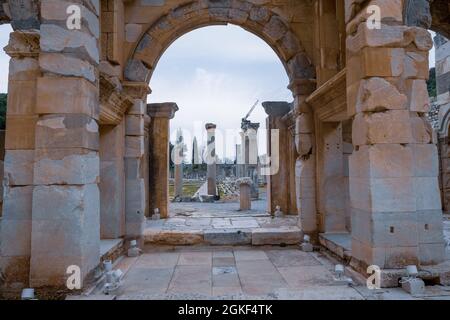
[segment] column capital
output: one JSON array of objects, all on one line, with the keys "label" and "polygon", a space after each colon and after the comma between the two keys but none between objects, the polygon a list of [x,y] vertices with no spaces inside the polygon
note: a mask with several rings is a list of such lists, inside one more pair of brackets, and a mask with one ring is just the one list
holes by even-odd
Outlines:
[{"label": "column capital", "polygon": [[313,92],[316,90],[317,84],[315,79],[293,79],[288,86],[288,89],[292,91],[294,97],[299,96],[305,95],[308,96]]},{"label": "column capital", "polygon": [[176,103],[172,102],[166,102],[164,103],[157,103],[147,104],[147,113],[150,117],[161,118],[166,118],[171,119],[173,118],[175,114],[179,109]]},{"label": "column capital", "polygon": [[130,96],[136,99],[141,99],[145,100],[146,96],[150,94],[152,91],[148,84],[145,82],[143,82],[123,81],[122,83],[125,93]]},{"label": "column capital", "polygon": [[3,49],[9,56],[13,58],[34,57],[38,57],[40,52],[40,35],[38,31],[34,30],[24,30],[20,31],[15,31],[10,33],[8,45]]},{"label": "column capital", "polygon": [[243,130],[246,132],[247,131],[250,129],[255,130],[253,131],[258,131],[259,127],[260,127],[260,123],[255,123],[248,120],[242,119],[241,128]]},{"label": "column capital", "polygon": [[281,117],[290,112],[292,108],[292,104],[287,102],[279,101],[267,101],[262,103],[262,105],[264,109],[268,116],[273,117]]},{"label": "column capital", "polygon": [[206,130],[215,130],[217,127],[217,125],[213,123],[207,123],[205,126]]}]

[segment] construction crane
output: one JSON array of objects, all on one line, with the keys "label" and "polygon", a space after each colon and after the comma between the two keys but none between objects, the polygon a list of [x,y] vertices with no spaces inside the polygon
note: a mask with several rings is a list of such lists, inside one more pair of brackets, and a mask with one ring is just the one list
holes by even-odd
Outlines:
[{"label": "construction crane", "polygon": [[244,123],[245,120],[246,122],[247,120],[250,116],[251,114],[254,110],[258,104],[259,103],[259,99],[258,99],[251,108],[250,110],[245,117],[245,118],[242,119]]}]

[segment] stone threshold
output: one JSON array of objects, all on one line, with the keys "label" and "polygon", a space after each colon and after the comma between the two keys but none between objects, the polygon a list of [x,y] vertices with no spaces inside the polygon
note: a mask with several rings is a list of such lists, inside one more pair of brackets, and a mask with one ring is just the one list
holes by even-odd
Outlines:
[{"label": "stone threshold", "polygon": [[339,233],[323,233],[319,234],[319,240],[320,244],[332,253],[341,259],[345,261],[350,261],[352,256],[351,251],[351,234],[347,232],[341,232]]},{"label": "stone threshold", "polygon": [[266,245],[299,245],[303,234],[297,226],[290,226],[288,227],[260,228],[236,229],[237,228],[216,229],[194,230],[176,230],[146,229],[144,232],[144,243],[148,245],[196,245],[201,244],[214,246],[233,245],[251,245],[255,246]]}]

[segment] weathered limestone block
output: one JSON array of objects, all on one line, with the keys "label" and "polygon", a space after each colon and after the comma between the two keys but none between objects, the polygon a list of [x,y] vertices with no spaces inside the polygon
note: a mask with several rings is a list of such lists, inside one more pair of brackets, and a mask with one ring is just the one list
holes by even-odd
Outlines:
[{"label": "weathered limestone block", "polygon": [[421,145],[381,144],[374,145],[370,145],[360,146],[358,150],[355,150],[349,159],[350,161],[350,177],[361,178],[390,178],[410,177],[414,175],[415,167],[413,148]]},{"label": "weathered limestone block", "polygon": [[40,24],[39,17],[39,4],[34,1],[28,1],[12,0],[8,1],[9,7],[9,13],[11,17],[12,23],[14,30],[20,30],[39,29]]},{"label": "weathered limestone block", "polygon": [[135,59],[128,61],[128,62],[125,68],[124,75],[126,79],[126,80],[138,82],[148,82],[150,78],[152,71],[150,68],[145,65],[144,64],[141,60],[137,60]]},{"label": "weathered limestone block", "polygon": [[430,101],[427,88],[427,84],[425,80],[409,80],[407,84],[408,104],[410,112],[411,111],[423,113],[426,113],[430,111]]},{"label": "weathered limestone block", "polygon": [[413,114],[411,118],[411,123],[412,129],[413,139],[415,143],[420,143],[427,144],[432,142],[433,136],[433,130],[430,123],[429,122],[424,116],[419,116]]},{"label": "weathered limestone block", "polygon": [[34,180],[34,185],[65,185],[63,184],[73,185],[94,184],[99,182],[100,178],[100,167],[99,156],[97,152],[83,149],[77,150],[73,149],[38,149],[35,151]]},{"label": "weathered limestone block", "polygon": [[309,134],[314,132],[314,124],[313,117],[312,113],[301,113],[296,119],[296,125],[295,132],[301,134]]},{"label": "weathered limestone block", "polygon": [[142,115],[133,115],[127,114],[125,117],[126,122],[125,126],[126,130],[126,135],[129,136],[143,136],[144,134],[144,116]]},{"label": "weathered limestone block", "polygon": [[301,156],[305,156],[309,155],[313,153],[314,145],[314,135],[310,134],[306,134],[298,133],[295,137],[295,143],[297,151]]},{"label": "weathered limestone block", "polygon": [[252,241],[252,232],[247,230],[240,230],[236,231],[226,230],[216,230],[205,230],[204,235],[204,240],[207,244],[212,245],[251,245]]},{"label": "weathered limestone block", "polygon": [[310,60],[305,53],[302,52],[297,54],[288,61],[288,65],[289,75],[291,80],[296,79],[314,79],[316,75],[315,67],[312,64]]},{"label": "weathered limestone block", "polygon": [[[409,111],[403,110],[391,110],[387,111],[370,114],[364,114],[360,113],[356,115],[353,124],[352,137],[354,146],[359,146],[367,144],[386,143],[410,143],[414,142],[413,127],[417,126],[416,130],[419,130],[421,126],[412,118],[410,116]],[[425,126],[424,122],[422,126]],[[420,133],[417,134],[419,137]]]},{"label": "weathered limestone block", "polygon": [[371,79],[361,81],[356,104],[356,112],[372,112],[388,110],[401,110],[406,109],[407,97],[403,94],[401,94],[395,86],[389,82],[381,78],[369,78]]},{"label": "weathered limestone block", "polygon": [[[67,12],[68,7],[74,3],[68,1],[54,0],[46,0],[42,1],[40,13],[44,23],[57,21],[59,23],[65,25],[68,17]],[[97,10],[92,11],[92,8],[88,8],[79,2],[78,5],[81,10],[81,15],[82,19],[81,22],[83,27],[87,27],[90,32],[95,38],[99,38],[100,34],[100,28]],[[54,29],[58,26],[53,26],[49,28],[55,33]],[[56,33],[62,33],[62,30],[57,30]],[[95,2],[98,4],[100,2],[97,0],[92,2]],[[49,26],[44,24],[43,26]],[[59,41],[56,38],[55,41]]]},{"label": "weathered limestone block", "polygon": [[380,29],[369,29],[366,23],[361,23],[358,27],[358,32],[353,36],[349,36],[347,39],[347,49],[353,53],[357,53],[362,49],[366,47],[389,47],[393,48],[397,47],[401,48],[405,48],[412,44],[414,44],[419,51],[429,51],[433,46],[432,38],[426,29],[403,26],[391,26],[383,23]]},{"label": "weathered limestone block", "polygon": [[407,247],[413,247],[417,246],[418,240],[417,212],[386,213],[370,212],[363,210],[352,209],[352,237],[366,244],[376,248]]},{"label": "weathered limestone block", "polygon": [[402,76],[406,79],[418,79],[429,80],[429,61],[428,57],[429,55],[428,51],[407,51],[405,55],[404,70]]},{"label": "weathered limestone block", "polygon": [[[33,80],[40,76],[39,64],[37,59],[31,58],[25,57],[27,58],[11,58],[9,66],[9,81],[20,81]],[[8,88],[10,93],[11,88]]]},{"label": "weathered limestone block", "polygon": [[67,275],[66,270],[69,265],[78,265],[81,269],[83,281],[89,271],[90,271],[99,263],[100,253],[99,243],[100,235],[100,224],[99,193],[97,184],[88,184],[80,186],[63,186],[55,185],[34,187],[33,198],[32,246],[31,263],[30,285],[34,287],[45,286],[65,286]]},{"label": "weathered limestone block", "polygon": [[[366,5],[363,0],[346,0],[345,6],[347,29],[347,33],[350,34],[356,31],[358,26],[362,23],[367,21],[367,20],[372,14],[372,12],[365,10]],[[376,5],[382,8],[381,13],[381,22],[390,22],[403,23],[403,9],[402,0],[370,0],[367,4]]]},{"label": "weathered limestone block", "polygon": [[96,70],[94,66],[84,60],[63,54],[57,53],[42,53],[39,58],[39,62],[40,66],[44,72],[48,72],[63,76],[67,76],[82,77],[94,83],[96,79]]},{"label": "weathered limestone block", "polygon": [[436,145],[432,144],[411,144],[406,147],[411,148],[413,155],[413,164],[414,176],[419,177],[437,177],[439,173],[439,162],[438,151]]},{"label": "weathered limestone block", "polygon": [[125,139],[125,157],[136,157],[138,158],[143,156],[144,152],[144,137],[142,136],[129,136],[127,135]]},{"label": "weathered limestone block", "polygon": [[[36,96],[36,80],[26,80],[24,81],[9,81],[8,88],[8,104],[7,113],[9,116],[14,115],[26,115],[30,116],[34,115],[35,110]],[[28,92],[25,96],[24,92]]]},{"label": "weathered limestone block", "polygon": [[438,177],[416,177],[414,180],[414,184],[416,196],[416,210],[438,210],[442,209],[440,194],[439,186]]},{"label": "weathered limestone block", "polygon": [[405,50],[402,48],[364,48],[361,53],[361,77],[396,77],[402,75],[406,67],[405,64]]},{"label": "weathered limestone block", "polygon": [[85,114],[95,119],[99,119],[98,88],[88,81],[82,78],[43,77],[38,79],[37,84],[37,92],[36,113],[41,114]]},{"label": "weathered limestone block", "polygon": [[418,237],[419,244],[426,244],[443,243],[443,235],[442,212],[440,208],[436,210],[421,210],[417,211]]},{"label": "weathered limestone block", "polygon": [[395,268],[403,268],[408,265],[418,265],[419,261],[418,257],[419,251],[417,246],[409,247],[394,247],[386,248],[374,247],[360,241],[355,238],[352,238],[352,256],[358,260],[363,261],[368,265],[376,265],[383,269]]},{"label": "weathered limestone block", "polygon": [[[71,30],[51,24],[43,24],[40,26],[41,40],[41,50],[44,52],[75,52],[81,59],[90,61],[95,64],[99,64],[99,52],[97,43],[98,33],[97,36],[92,36],[82,31],[75,30]],[[98,18],[96,18],[96,19],[98,23]]]},{"label": "weathered limestone block", "polygon": [[59,115],[48,115],[40,117],[40,118],[36,125],[36,148],[65,148],[69,147],[76,148],[84,148],[94,150],[98,150],[99,146],[98,125],[96,121],[90,117],[82,114],[63,114]]},{"label": "weathered limestone block", "polygon": [[289,245],[296,245],[300,243],[301,239],[301,232],[298,228],[294,227],[292,228],[260,228],[253,230],[252,235],[252,245],[278,245],[282,244]]},{"label": "weathered limestone block", "polygon": [[135,54],[135,58],[141,60],[148,65],[154,67],[157,60],[162,49],[162,45],[158,41],[148,34],[145,34],[140,41],[138,46],[137,46]]},{"label": "weathered limestone block", "polygon": [[5,155],[4,170],[4,181],[5,185],[10,186],[24,186],[33,184],[33,174],[34,154],[34,150],[7,150]]},{"label": "weathered limestone block", "polygon": [[13,116],[7,116],[6,122],[6,126],[9,130],[6,130],[5,147],[6,150],[29,150],[34,149],[35,145],[35,128],[38,117],[33,115],[32,116],[24,115],[17,115]]},{"label": "weathered limestone block", "polygon": [[204,242],[204,236],[202,230],[189,230],[185,231],[175,230],[171,230],[167,232],[159,230],[155,230],[147,228],[144,233],[144,242],[152,244],[175,245],[193,245],[200,244]]}]

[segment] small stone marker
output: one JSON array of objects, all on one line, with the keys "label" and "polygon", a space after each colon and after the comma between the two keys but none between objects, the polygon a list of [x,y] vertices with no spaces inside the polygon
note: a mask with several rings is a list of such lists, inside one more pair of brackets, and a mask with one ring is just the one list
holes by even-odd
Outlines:
[{"label": "small stone marker", "polygon": [[243,177],[245,178],[239,178],[237,182],[239,186],[240,192],[240,210],[242,211],[251,210],[251,188],[252,182],[251,178],[247,177]]}]

